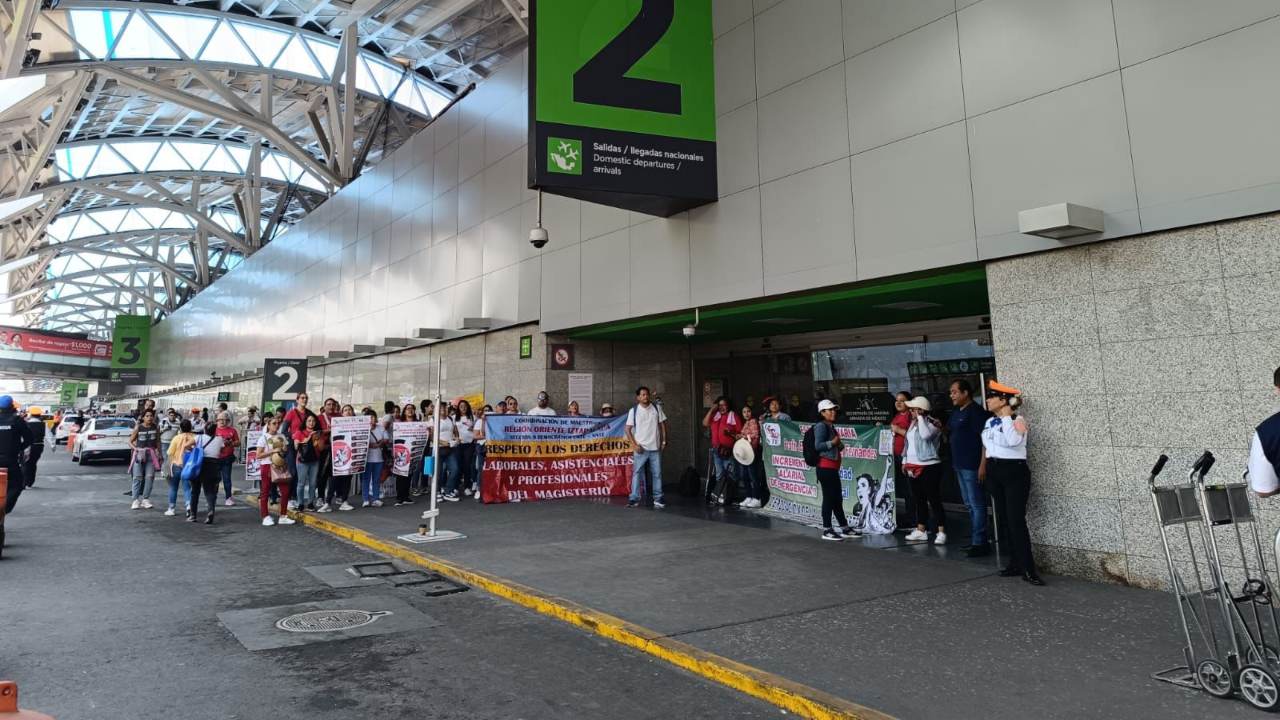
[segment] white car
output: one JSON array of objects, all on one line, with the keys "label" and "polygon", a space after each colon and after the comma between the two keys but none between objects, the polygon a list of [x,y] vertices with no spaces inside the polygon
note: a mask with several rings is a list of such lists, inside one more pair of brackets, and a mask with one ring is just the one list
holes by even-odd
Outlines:
[{"label": "white car", "polygon": [[72,460],[83,466],[90,460],[112,457],[128,460],[131,455],[129,440],[136,423],[135,419],[124,417],[100,417],[90,419],[77,435],[72,451]]},{"label": "white car", "polygon": [[62,418],[60,423],[55,429],[55,444],[67,444],[69,437],[75,430],[76,426],[83,426],[85,422],[85,418],[74,415],[67,415]]}]

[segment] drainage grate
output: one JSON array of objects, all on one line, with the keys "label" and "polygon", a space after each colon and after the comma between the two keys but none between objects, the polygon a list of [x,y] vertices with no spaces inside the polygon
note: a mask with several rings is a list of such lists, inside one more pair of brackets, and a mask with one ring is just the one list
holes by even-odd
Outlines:
[{"label": "drainage grate", "polygon": [[360,577],[375,577],[399,574],[403,571],[397,567],[392,562],[386,561],[378,561],[380,562],[362,563],[358,563],[351,566],[353,571]]},{"label": "drainage grate", "polygon": [[306,633],[332,632],[362,627],[375,622],[378,618],[393,614],[389,611],[379,611],[371,612],[360,610],[337,609],[335,610],[319,610],[300,613],[283,618],[276,622],[276,627],[287,632]]}]

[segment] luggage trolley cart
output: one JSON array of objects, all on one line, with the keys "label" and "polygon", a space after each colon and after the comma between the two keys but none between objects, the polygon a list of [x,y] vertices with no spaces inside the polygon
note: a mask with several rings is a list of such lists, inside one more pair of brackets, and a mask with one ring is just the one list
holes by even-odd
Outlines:
[{"label": "luggage trolley cart", "polygon": [[[1181,622],[1186,665],[1191,678],[1170,681],[1189,687],[1198,687],[1216,697],[1227,698],[1237,691],[1250,704],[1265,711],[1280,708],[1280,619],[1274,606],[1270,578],[1260,534],[1244,483],[1208,484],[1205,480],[1216,459],[1207,450],[1194,464],[1187,484],[1160,487],[1155,482],[1168,457],[1161,455],[1148,480]],[[1239,552],[1244,578],[1238,595],[1233,594],[1222,559],[1222,546],[1231,541]],[[1175,560],[1170,540],[1176,526],[1182,526],[1191,578],[1184,577]]]}]

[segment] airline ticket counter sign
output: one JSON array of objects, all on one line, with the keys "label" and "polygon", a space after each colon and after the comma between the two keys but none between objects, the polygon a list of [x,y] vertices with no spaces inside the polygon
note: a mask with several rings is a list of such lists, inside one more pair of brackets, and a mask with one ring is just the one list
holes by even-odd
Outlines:
[{"label": "airline ticket counter sign", "polygon": [[664,217],[717,200],[715,90],[711,0],[534,0],[530,10],[529,186],[548,192]]}]

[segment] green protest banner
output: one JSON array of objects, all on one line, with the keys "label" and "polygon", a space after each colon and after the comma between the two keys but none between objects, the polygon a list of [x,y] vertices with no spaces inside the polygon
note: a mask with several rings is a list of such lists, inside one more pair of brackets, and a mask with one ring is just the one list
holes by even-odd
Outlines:
[{"label": "green protest banner", "polygon": [[[837,430],[844,444],[840,473],[843,507],[851,526],[867,534],[891,534],[896,530],[892,433],[888,428],[871,425],[836,425]],[[814,525],[820,524],[822,497],[815,470],[805,463],[802,447],[803,435],[811,424],[786,421],[764,421],[762,425],[762,449],[766,480],[770,493],[770,500],[763,510],[790,519]]]}]

